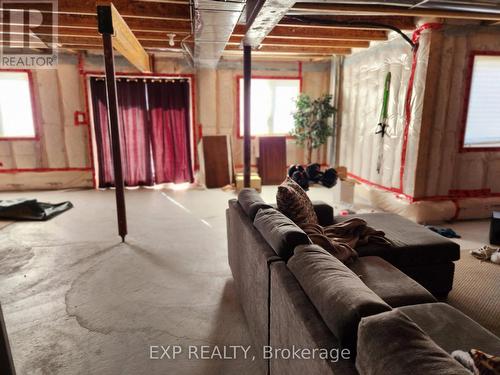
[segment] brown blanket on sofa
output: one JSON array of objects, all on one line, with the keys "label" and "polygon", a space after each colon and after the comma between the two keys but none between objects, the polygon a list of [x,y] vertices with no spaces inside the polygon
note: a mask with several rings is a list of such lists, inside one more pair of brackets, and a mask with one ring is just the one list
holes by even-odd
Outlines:
[{"label": "brown blanket on sofa", "polygon": [[322,247],[340,260],[345,263],[349,263],[355,260],[358,256],[355,248],[360,245],[364,245],[369,243],[392,246],[391,241],[385,237],[385,233],[368,226],[365,220],[358,218],[353,218],[346,221],[328,226],[324,227],[317,224],[307,224],[300,226],[310,238],[312,242]]}]

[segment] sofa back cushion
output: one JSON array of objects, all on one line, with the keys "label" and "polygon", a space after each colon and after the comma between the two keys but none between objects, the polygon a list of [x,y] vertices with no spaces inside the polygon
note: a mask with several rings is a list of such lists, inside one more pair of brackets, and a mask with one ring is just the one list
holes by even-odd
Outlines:
[{"label": "sofa back cushion", "polygon": [[292,256],[294,248],[299,245],[310,244],[310,240],[306,233],[280,212],[272,208],[265,208],[258,211],[254,221],[254,225],[271,247],[272,247],[276,254],[285,260],[287,260]]},{"label": "sofa back cushion", "polygon": [[432,374],[447,375],[471,375],[471,373],[462,366],[440,347],[426,334],[411,319],[398,309],[392,311],[368,317],[362,319],[359,326],[356,367],[361,375],[405,375],[409,374],[416,375]]},{"label": "sofa back cushion", "polygon": [[243,210],[249,217],[253,221],[259,209],[264,208],[271,208],[271,206],[264,201],[256,190],[252,188],[244,188],[239,192],[238,197],[238,202],[241,206]]},{"label": "sofa back cushion", "polygon": [[358,324],[362,318],[368,316],[391,310],[389,306],[363,283],[360,278],[356,275],[339,260],[317,245],[308,245],[306,246],[298,246],[288,263],[288,267],[294,275],[328,327],[340,341],[342,347],[350,349],[353,355],[355,354]]},{"label": "sofa back cushion", "polygon": [[285,181],[278,187],[278,191],[276,197],[278,209],[295,223],[300,226],[307,224],[318,224],[318,219],[312,203],[304,190],[294,181],[291,178],[287,177]]}]

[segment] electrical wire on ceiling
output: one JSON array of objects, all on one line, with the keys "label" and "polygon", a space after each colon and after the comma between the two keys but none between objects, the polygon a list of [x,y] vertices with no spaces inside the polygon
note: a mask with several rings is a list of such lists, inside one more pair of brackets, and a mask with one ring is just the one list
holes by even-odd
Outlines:
[{"label": "electrical wire on ceiling", "polygon": [[314,17],[308,16],[285,16],[282,20],[290,20],[297,21],[304,24],[311,26],[316,25],[326,26],[349,27],[355,26],[360,27],[368,27],[380,29],[388,29],[393,31],[397,33],[414,49],[416,46],[414,42],[400,29],[394,26],[387,24],[375,22],[357,21],[341,21],[323,18]]}]

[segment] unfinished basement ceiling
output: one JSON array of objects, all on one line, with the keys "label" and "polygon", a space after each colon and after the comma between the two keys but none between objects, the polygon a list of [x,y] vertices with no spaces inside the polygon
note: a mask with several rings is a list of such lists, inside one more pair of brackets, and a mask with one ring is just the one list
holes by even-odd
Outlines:
[{"label": "unfinished basement ceiling", "polygon": [[[367,15],[372,14],[378,14],[379,11],[385,14],[391,14],[391,12],[402,10],[414,11],[417,16],[419,11],[438,11],[437,16],[443,16],[453,18],[474,18],[473,14],[476,13],[479,18],[482,15],[500,15],[500,0],[461,1],[449,0],[386,0],[376,1],[354,0],[301,0],[300,3],[328,5],[332,6],[331,10],[338,14],[350,13]],[[455,12],[462,12],[462,15],[458,14],[442,13],[446,11]],[[298,8],[302,8],[299,3]],[[297,9],[294,14],[298,14]]]},{"label": "unfinished basement ceiling", "polygon": [[[237,22],[245,19],[245,12],[251,1],[239,0],[183,0],[115,0],[112,1],[143,47],[150,53],[166,52],[173,56],[180,57],[192,49],[199,66],[215,66],[221,56],[242,57],[241,45],[244,39],[250,42],[251,33],[256,32],[257,38],[250,43],[254,48],[253,57],[304,59],[324,59],[336,54],[350,54],[353,48],[369,48],[371,41],[382,41],[387,39],[387,29],[366,25],[370,23],[389,25],[408,32],[415,30],[415,17],[430,17],[478,20],[487,25],[498,24],[500,20],[500,0],[459,1],[443,0],[389,0],[383,1],[339,0],[301,0],[295,4],[293,0],[255,0],[254,19],[258,21],[248,34],[245,25]],[[102,40],[97,31],[96,0],[59,0],[57,36],[60,49],[69,51],[92,50],[102,51]],[[322,22],[306,22],[299,16],[308,16],[334,21],[335,25],[326,25]],[[268,17],[263,11],[259,16],[259,11],[269,9]],[[358,26],[346,25],[350,22],[357,22]],[[4,28],[1,36],[11,32]],[[50,38],[50,29],[45,34]],[[43,41],[43,29],[41,35]]]},{"label": "unfinished basement ceiling", "polygon": [[445,10],[445,9],[458,11],[477,12],[500,12],[500,1],[498,0],[461,1],[451,0],[386,0],[376,1],[354,0],[302,0],[301,2],[338,4],[351,5],[365,5],[388,6],[398,6],[410,8],[436,9]]}]

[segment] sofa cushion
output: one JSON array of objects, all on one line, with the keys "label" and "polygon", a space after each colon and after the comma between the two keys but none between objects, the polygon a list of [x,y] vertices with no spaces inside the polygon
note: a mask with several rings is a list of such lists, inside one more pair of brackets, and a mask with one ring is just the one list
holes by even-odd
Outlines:
[{"label": "sofa cushion", "polygon": [[324,226],[328,226],[334,224],[334,211],[332,206],[322,201],[317,200],[313,201],[312,200],[313,207],[317,217],[319,225]]},{"label": "sofa cushion", "polygon": [[467,370],[442,349],[410,319],[398,309],[369,317],[363,318],[359,326],[356,367],[361,375],[405,375],[409,374],[416,375],[428,375],[432,374],[447,375],[471,375],[471,373]]},{"label": "sofa cushion", "polygon": [[288,218],[280,212],[272,208],[265,208],[258,211],[254,221],[254,225],[264,238],[277,254],[285,260],[287,260],[292,256],[294,248],[299,245],[310,244],[310,239],[303,231]]},{"label": "sofa cushion", "polygon": [[386,261],[379,257],[371,256],[359,258],[353,263],[348,266],[354,273],[356,273],[367,286],[393,308],[396,307],[416,304],[437,302],[435,298],[425,288]]},{"label": "sofa cushion", "polygon": [[456,350],[468,351],[471,349],[478,349],[489,354],[499,356],[500,354],[500,339],[489,331],[458,310],[447,304],[443,303],[434,303],[403,307],[399,308],[408,316],[441,347],[446,351],[450,353]]},{"label": "sofa cushion", "polygon": [[291,178],[287,177],[285,181],[278,187],[276,198],[278,209],[298,225],[300,226],[306,224],[318,224],[318,219],[312,203],[304,190],[294,181]]},{"label": "sofa cushion", "polygon": [[309,245],[305,246],[299,246],[295,249],[294,254],[288,263],[288,267],[297,279],[304,291],[318,311],[325,323],[338,339],[343,347],[351,349],[353,354],[356,347],[357,326],[362,317],[380,313],[392,309],[385,302],[372,291],[350,270],[339,260],[317,245]]},{"label": "sofa cushion", "polygon": [[347,220],[353,217],[361,218],[367,222],[368,226],[381,231],[385,232],[386,237],[393,242],[394,246],[389,247],[370,244],[356,247],[357,252],[361,256],[379,256],[396,266],[414,266],[441,263],[458,260],[460,257],[460,246],[454,242],[447,239],[437,234],[426,228],[396,214],[386,213],[370,213],[365,214],[342,216],[336,216],[334,221],[339,222]]},{"label": "sofa cushion", "polygon": [[272,207],[265,202],[260,195],[255,189],[251,188],[244,188],[239,192],[238,197],[238,202],[241,206],[243,210],[250,218],[253,221],[259,209],[264,208],[269,208]]}]

